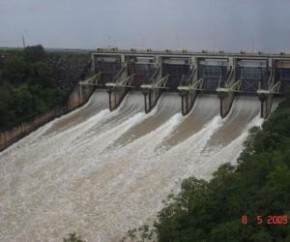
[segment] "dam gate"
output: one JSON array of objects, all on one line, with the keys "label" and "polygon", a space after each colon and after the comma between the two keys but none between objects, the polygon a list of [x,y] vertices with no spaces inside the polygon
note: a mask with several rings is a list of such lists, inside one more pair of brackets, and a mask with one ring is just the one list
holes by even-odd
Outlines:
[{"label": "dam gate", "polygon": [[163,92],[178,92],[181,98],[181,111],[183,115],[188,114],[194,105],[195,101],[199,94],[206,93],[216,94],[220,101],[220,113],[222,117],[226,117],[230,110],[235,97],[239,95],[246,95],[257,96],[261,102],[261,117],[267,118],[271,110],[274,97],[283,95],[283,91],[290,87],[290,56],[283,53],[277,54],[249,53],[242,52],[238,53],[210,52],[203,51],[201,52],[175,51],[168,50],[164,51],[140,50],[119,50],[114,48],[112,49],[98,49],[92,53],[92,70],[93,76],[87,80],[80,83],[83,88],[87,86],[93,86],[107,90],[109,95],[109,104],[110,110],[114,110],[118,108],[124,98],[129,91],[140,91],[144,96],[144,106],[145,112],[149,112],[154,108]]}]

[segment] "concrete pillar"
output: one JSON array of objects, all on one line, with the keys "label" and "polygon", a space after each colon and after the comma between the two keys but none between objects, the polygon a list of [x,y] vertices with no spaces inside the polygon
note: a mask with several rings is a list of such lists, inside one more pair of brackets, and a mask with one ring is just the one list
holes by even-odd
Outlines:
[{"label": "concrete pillar", "polygon": [[125,54],[121,54],[121,63],[123,66],[126,62],[125,58]]},{"label": "concrete pillar", "polygon": [[191,58],[190,69],[191,69],[195,66],[197,66],[197,58],[193,56]]},{"label": "concrete pillar", "polygon": [[195,58],[195,63],[197,68],[196,77],[197,77],[196,80],[200,79],[199,78],[199,73],[200,75],[199,70],[199,61],[201,61],[197,58]]},{"label": "concrete pillar", "polygon": [[160,68],[159,74],[157,78],[160,79],[162,78],[162,74],[163,66],[162,67],[163,63],[163,60],[161,56],[156,56],[156,62]]},{"label": "concrete pillar", "polygon": [[96,74],[95,64],[95,60],[94,55],[93,53],[92,55],[91,59],[92,57],[91,71],[93,74]]},{"label": "concrete pillar", "polygon": [[269,70],[274,67],[273,63],[273,59],[272,58],[268,58],[268,66]]},{"label": "concrete pillar", "polygon": [[273,75],[272,83],[273,85],[276,81],[275,78],[275,74],[276,66],[274,61],[273,58],[269,58],[268,61],[268,67],[271,74],[272,71]]},{"label": "concrete pillar", "polygon": [[262,118],[266,118],[267,114],[267,96],[264,94],[260,94],[259,97],[261,104],[260,117]]},{"label": "concrete pillar", "polygon": [[228,61],[229,59],[229,66],[234,66],[235,65],[235,61],[233,57],[229,57]]}]

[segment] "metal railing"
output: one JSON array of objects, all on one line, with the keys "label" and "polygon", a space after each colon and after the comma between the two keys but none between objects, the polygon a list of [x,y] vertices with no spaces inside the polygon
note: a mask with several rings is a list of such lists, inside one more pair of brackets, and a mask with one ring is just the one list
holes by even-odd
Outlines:
[{"label": "metal railing", "polygon": [[116,86],[128,87],[132,87],[132,83],[134,79],[135,75],[136,74],[132,74],[132,75],[125,78],[120,81],[121,82],[115,83],[118,85]]},{"label": "metal railing", "polygon": [[191,85],[193,82],[193,78],[197,70],[196,68],[195,68],[191,70],[188,75],[183,75],[183,76],[180,82],[180,86],[184,86],[188,84]]},{"label": "metal railing", "polygon": [[160,68],[158,65],[157,67],[153,73],[148,81],[148,83],[146,81],[146,84],[151,84],[154,83],[156,79],[158,74],[159,74]]},{"label": "metal railing", "polygon": [[274,85],[271,86],[269,90],[271,94],[272,93],[281,93],[280,89],[281,89],[282,84],[281,81],[276,82]]},{"label": "metal railing", "polygon": [[238,80],[234,82],[228,83],[230,84],[226,84],[226,88],[230,91],[235,92],[235,91],[239,91],[241,86],[241,79]]},{"label": "metal railing", "polygon": [[101,75],[102,73],[100,72],[98,73],[86,80],[79,82],[79,85],[84,86],[95,86],[99,85],[99,80],[101,79]]},{"label": "metal railing", "polygon": [[159,80],[154,84],[153,83],[153,88],[166,88],[167,81],[168,81],[169,76],[168,74]]},{"label": "metal railing", "polygon": [[225,83],[223,83],[224,81],[222,77],[220,78],[217,90],[219,92],[238,92],[240,89],[242,81],[242,78],[238,79],[240,80],[235,81],[235,77],[234,72],[235,74],[235,68],[231,68],[228,74],[227,75],[228,77]]},{"label": "metal railing", "polygon": [[126,67],[124,64],[113,78],[113,81],[117,82],[118,79],[121,75],[125,69]]}]

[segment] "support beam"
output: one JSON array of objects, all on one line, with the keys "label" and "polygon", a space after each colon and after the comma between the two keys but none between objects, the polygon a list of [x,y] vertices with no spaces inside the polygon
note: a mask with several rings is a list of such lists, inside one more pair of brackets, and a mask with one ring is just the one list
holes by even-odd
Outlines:
[{"label": "support beam", "polygon": [[97,73],[88,79],[83,81],[79,82],[79,98],[80,102],[82,102],[84,101],[86,96],[87,96],[87,93],[89,93],[97,87],[95,86],[99,86],[99,84],[98,83],[101,77],[101,73]]},{"label": "support beam", "polygon": [[270,73],[269,78],[267,83],[267,87],[262,87],[260,82],[259,84],[259,88],[257,92],[259,98],[261,102],[261,118],[265,118],[264,119],[268,118],[272,108],[273,100],[275,94],[280,94],[281,92],[281,82],[279,81],[275,83],[275,66],[273,65],[273,61],[270,57],[269,62],[268,64],[270,69]]},{"label": "support beam", "polygon": [[129,91],[125,88],[113,88],[108,90],[109,98],[109,107],[110,111],[113,111],[117,109],[120,105],[128,92]]},{"label": "support beam", "polygon": [[101,78],[101,72],[99,72],[88,79],[80,82],[79,83],[80,86],[98,86],[99,84],[99,82]]},{"label": "support beam", "polygon": [[258,90],[258,95],[261,102],[261,118],[265,118],[264,119],[268,118],[268,117],[271,112],[274,96],[276,94],[281,94],[280,90],[281,88],[281,83],[279,80],[278,82],[269,87],[269,89],[267,90]]},{"label": "support beam", "polygon": [[198,80],[197,75],[197,67],[196,67],[194,68],[193,68],[189,75],[182,80],[181,79],[181,84],[178,88],[179,94],[181,98],[181,109],[182,115],[187,115],[191,110],[199,93],[200,90],[202,90],[204,79],[202,78]]},{"label": "support beam", "polygon": [[122,102],[124,98],[128,92],[128,88],[131,84],[134,78],[134,75],[128,76],[127,75],[127,65],[123,65],[121,69],[119,71],[115,76],[113,80],[113,82],[107,83],[105,84],[108,88],[109,100],[109,107],[110,111],[112,111],[118,108]]},{"label": "support beam", "polygon": [[198,95],[198,91],[192,90],[188,90],[190,91],[180,91],[179,94],[181,98],[181,111],[184,116],[188,114],[191,110],[193,106]]},{"label": "support beam", "polygon": [[230,111],[234,100],[235,94],[235,92],[223,91],[218,91],[218,96],[220,99],[220,116],[223,118],[225,118],[228,114]]},{"label": "support beam", "polygon": [[106,86],[111,88],[115,88],[119,87],[120,88],[125,87],[123,88],[129,87],[133,87],[132,84],[132,83],[134,79],[134,73],[133,75],[125,77],[125,78],[120,80],[120,81],[112,83],[106,83]]},{"label": "support beam", "polygon": [[235,81],[235,63],[233,62],[231,67],[228,72],[226,81],[224,83],[222,79],[221,79],[219,83],[219,87],[217,89],[218,96],[220,99],[220,114],[222,118],[226,117],[230,111],[234,100],[235,94],[235,93],[239,91],[241,83],[241,81],[239,80]]},{"label": "support beam", "polygon": [[167,89],[166,85],[169,77],[169,75],[167,75],[159,79],[155,78],[157,77],[159,72],[160,72],[160,68],[158,71],[158,72],[153,75],[150,79],[148,84],[145,84],[141,85],[142,91],[144,95],[145,113],[149,113],[156,105],[161,95],[162,91],[162,90]]}]

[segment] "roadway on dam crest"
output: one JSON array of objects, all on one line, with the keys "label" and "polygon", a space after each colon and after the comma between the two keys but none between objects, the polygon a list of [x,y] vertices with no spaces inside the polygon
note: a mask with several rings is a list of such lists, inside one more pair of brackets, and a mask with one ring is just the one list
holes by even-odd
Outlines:
[{"label": "roadway on dam crest", "polygon": [[108,109],[108,94],[103,91],[96,91],[85,106],[65,116],[52,121],[10,147],[0,154],[0,241],[61,241],[68,233],[76,231],[89,241],[119,241],[128,229],[132,229],[153,218],[162,207],[162,201],[172,190],[176,190],[182,179],[192,175],[201,178],[209,179],[218,166],[226,162],[235,163],[249,129],[255,125],[261,125],[262,121],[259,117],[259,98],[239,97],[235,100],[232,110],[227,118],[223,119],[219,116],[219,99],[214,95],[200,95],[189,115],[184,118],[180,113],[180,98],[177,94],[165,93],[150,114],[144,114],[144,99],[142,93],[129,93],[120,107],[111,113]]}]

